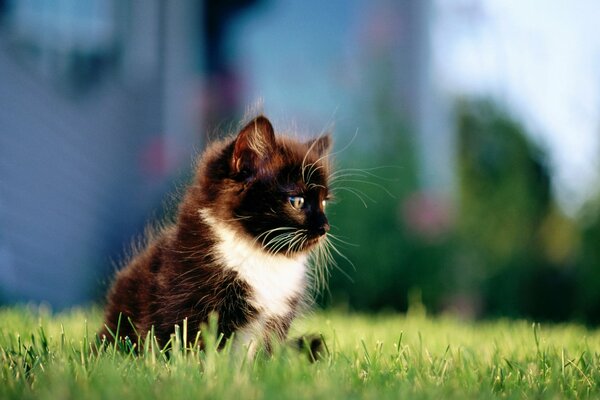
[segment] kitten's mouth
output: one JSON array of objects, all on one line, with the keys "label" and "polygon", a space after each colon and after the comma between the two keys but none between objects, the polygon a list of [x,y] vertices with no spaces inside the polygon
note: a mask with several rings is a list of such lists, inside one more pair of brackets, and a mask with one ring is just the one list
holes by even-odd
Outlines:
[{"label": "kitten's mouth", "polygon": [[267,251],[273,253],[285,254],[289,255],[301,253],[309,251],[313,248],[318,245],[322,238],[326,237],[326,234],[309,234],[298,240],[293,240],[285,245],[279,244],[276,241],[275,244],[269,243],[265,246],[263,242],[263,248]]},{"label": "kitten's mouth", "polygon": [[319,242],[325,235],[320,235],[318,236],[308,238],[304,246],[303,245],[304,249],[308,249],[318,244]]},{"label": "kitten's mouth", "polygon": [[292,249],[288,249],[286,253],[289,254],[294,254],[303,253],[311,250],[316,246],[317,246],[323,236],[316,236],[314,237],[310,237],[306,239],[302,245],[296,248]]}]

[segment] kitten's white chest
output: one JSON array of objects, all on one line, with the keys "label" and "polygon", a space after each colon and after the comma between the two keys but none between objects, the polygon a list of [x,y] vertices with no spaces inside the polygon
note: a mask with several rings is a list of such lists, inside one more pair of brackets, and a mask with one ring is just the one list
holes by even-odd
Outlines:
[{"label": "kitten's white chest", "polygon": [[300,257],[293,259],[279,255],[273,256],[253,247],[243,239],[223,242],[218,246],[221,257],[227,267],[237,272],[242,280],[248,284],[252,292],[250,303],[259,310],[261,317],[268,318],[285,316],[292,311],[292,301],[303,294],[305,282],[305,269],[306,257]]},{"label": "kitten's white chest", "polygon": [[251,296],[248,300],[259,312],[259,320],[287,316],[292,310],[292,303],[305,292],[306,278],[306,256],[302,255],[295,258],[291,258],[281,255],[271,255],[260,249],[249,240],[237,234],[232,230],[216,222],[206,210],[202,210],[200,214],[209,223],[219,239],[216,245],[216,255],[225,267],[238,273],[240,278],[248,284],[251,290]]}]

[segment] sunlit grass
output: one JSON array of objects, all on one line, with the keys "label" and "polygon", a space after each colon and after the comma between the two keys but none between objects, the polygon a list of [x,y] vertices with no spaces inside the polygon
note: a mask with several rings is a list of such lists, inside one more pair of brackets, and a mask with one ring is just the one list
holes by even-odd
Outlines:
[{"label": "sunlit grass", "polygon": [[[279,399],[350,398],[484,398],[491,397],[534,398],[598,397],[600,376],[600,332],[575,325],[539,325],[524,321],[465,322],[443,317],[430,318],[418,313],[406,316],[394,314],[363,315],[331,311],[317,313],[296,323],[294,333],[321,333],[327,340],[326,354],[315,364],[291,349],[279,348],[272,357],[249,358],[228,348],[218,353],[215,339],[202,351],[174,337],[174,350],[168,356],[152,341],[142,344],[137,355],[127,349],[119,351],[113,345],[96,349],[95,332],[101,325],[101,311],[91,308],[52,315],[48,311],[23,307],[0,309],[0,399],[133,398],[275,398]],[[179,329],[181,339],[186,331]]]}]

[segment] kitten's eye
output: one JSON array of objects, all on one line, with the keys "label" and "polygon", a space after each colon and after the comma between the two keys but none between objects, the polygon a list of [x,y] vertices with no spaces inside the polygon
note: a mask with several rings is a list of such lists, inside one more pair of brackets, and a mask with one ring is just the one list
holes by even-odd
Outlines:
[{"label": "kitten's eye", "polygon": [[300,196],[290,196],[289,199],[290,204],[296,209],[300,209],[303,207],[304,203],[304,198]]}]

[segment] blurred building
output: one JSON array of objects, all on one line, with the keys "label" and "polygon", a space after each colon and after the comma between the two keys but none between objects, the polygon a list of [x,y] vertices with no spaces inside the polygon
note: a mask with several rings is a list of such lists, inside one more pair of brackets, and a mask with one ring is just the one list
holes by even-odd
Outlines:
[{"label": "blurred building", "polygon": [[74,0],[70,1],[4,1],[0,3],[0,236],[0,301],[45,301],[58,307],[93,299],[111,267],[109,256],[116,258],[132,235],[140,230],[149,211],[156,208],[168,177],[175,172],[186,149],[199,142],[197,133],[198,117],[189,106],[197,68],[192,49],[199,41],[191,31],[198,9],[196,2]]}]

